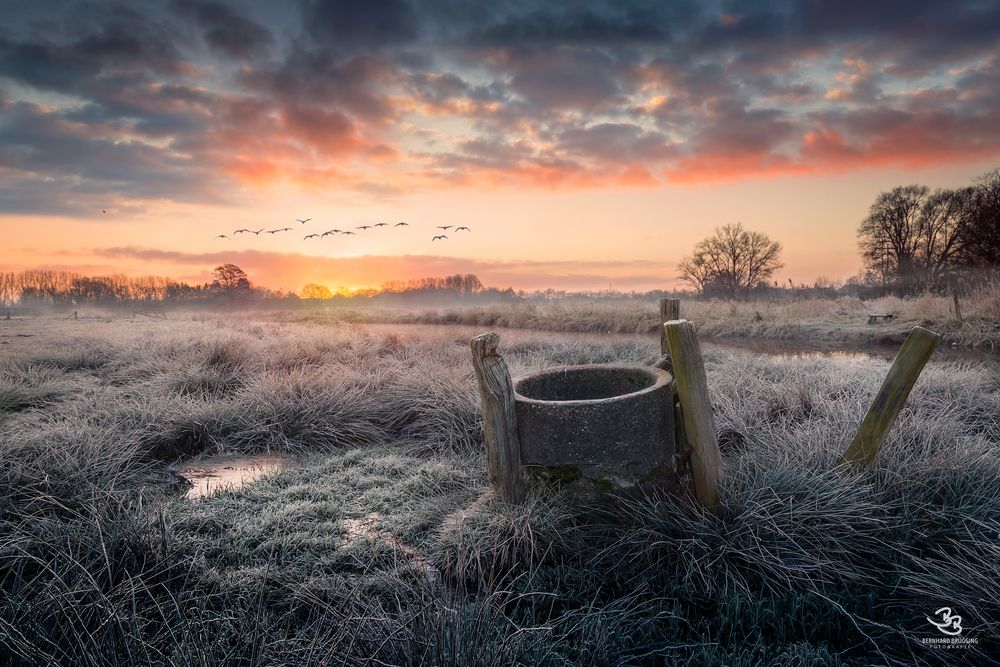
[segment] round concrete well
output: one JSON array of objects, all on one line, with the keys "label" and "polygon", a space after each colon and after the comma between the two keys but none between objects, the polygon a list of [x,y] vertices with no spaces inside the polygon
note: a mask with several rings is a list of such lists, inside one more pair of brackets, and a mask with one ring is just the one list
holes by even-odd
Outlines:
[{"label": "round concrete well", "polygon": [[675,453],[672,375],[657,368],[627,365],[588,365],[561,367],[519,377],[514,382],[515,408],[522,460],[525,465],[546,467],[593,479],[606,481],[615,486],[627,485],[673,470],[673,457]]}]

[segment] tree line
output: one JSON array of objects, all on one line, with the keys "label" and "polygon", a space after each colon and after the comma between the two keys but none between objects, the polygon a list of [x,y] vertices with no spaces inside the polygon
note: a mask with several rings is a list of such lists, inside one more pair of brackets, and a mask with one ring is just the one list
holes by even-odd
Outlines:
[{"label": "tree line", "polygon": [[[891,292],[903,295],[927,291],[962,290],[996,277],[1000,269],[1000,168],[978,177],[971,185],[962,188],[933,190],[923,185],[900,186],[879,194],[856,232],[865,268],[860,277],[851,280],[856,288],[871,296]],[[782,267],[781,244],[760,232],[748,230],[738,223],[718,227],[714,234],[696,244],[691,254],[683,258],[678,266],[679,277],[703,295],[737,298],[783,288],[773,281],[774,274]]]},{"label": "tree line", "polygon": [[340,290],[335,293],[325,286],[313,283],[306,285],[298,294],[276,291],[254,285],[246,271],[234,264],[222,264],[213,270],[211,280],[197,285],[161,276],[89,275],[63,270],[37,269],[15,272],[0,272],[0,305],[51,306],[94,305],[109,307],[121,305],[222,303],[227,304],[283,300],[293,302],[301,300],[374,300],[383,302],[448,301],[458,299],[472,299],[478,302],[504,301],[517,298],[512,289],[501,290],[486,287],[476,274],[463,274],[387,282],[380,289]]},{"label": "tree line", "polygon": [[150,303],[189,303],[216,300],[233,301],[238,298],[255,299],[280,298],[283,294],[264,288],[254,287],[243,270],[231,263],[214,268],[211,281],[200,284],[193,284],[161,276],[129,276],[124,274],[88,275],[64,270],[36,269],[14,272],[0,272],[0,305],[12,305],[16,303],[28,306],[49,305],[81,305],[85,304],[107,306]]},{"label": "tree line", "polygon": [[933,190],[923,185],[900,186],[879,194],[858,230],[859,244],[865,264],[865,281],[904,293],[957,287],[961,281],[975,281],[1000,269],[1000,168],[978,178],[970,185],[962,188]]}]

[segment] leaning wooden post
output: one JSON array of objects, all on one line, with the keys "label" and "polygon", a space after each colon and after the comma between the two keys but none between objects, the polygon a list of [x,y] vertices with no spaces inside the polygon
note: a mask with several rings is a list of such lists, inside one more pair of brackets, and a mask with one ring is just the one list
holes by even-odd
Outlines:
[{"label": "leaning wooden post", "polygon": [[512,503],[520,503],[524,499],[525,491],[521,468],[520,447],[516,429],[515,410],[512,381],[506,364],[497,350],[500,336],[494,332],[475,336],[471,341],[472,359],[481,398],[487,465],[490,479],[499,496]]},{"label": "leaning wooden post", "polygon": [[691,449],[691,466],[697,498],[702,505],[713,509],[717,504],[717,488],[719,483],[721,460],[717,441],[703,360],[693,324],[685,320],[666,321],[664,328],[673,364],[675,384],[680,404],[686,439]]},{"label": "leaning wooden post", "polygon": [[898,352],[883,383],[848,449],[842,457],[842,461],[869,464],[874,460],[891,427],[906,401],[919,375],[938,344],[941,335],[920,327],[914,327]]}]

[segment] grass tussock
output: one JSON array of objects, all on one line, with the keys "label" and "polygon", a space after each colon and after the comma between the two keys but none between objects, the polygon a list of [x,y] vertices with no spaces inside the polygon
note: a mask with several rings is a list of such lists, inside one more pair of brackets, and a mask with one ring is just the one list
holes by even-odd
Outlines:
[{"label": "grass tussock", "polygon": [[[138,334],[100,323],[79,364],[65,351],[71,330],[52,330],[0,363],[0,648],[7,664],[182,664],[603,665],[617,664],[762,665],[947,664],[958,652],[931,651],[921,642],[938,632],[924,618],[945,605],[962,615],[966,634],[980,641],[959,656],[968,663],[989,664],[1000,630],[1000,375],[995,367],[952,362],[929,364],[875,465],[866,470],[845,470],[836,464],[887,369],[883,359],[829,356],[771,357],[714,349],[705,354],[720,439],[725,443],[722,505],[717,515],[661,495],[610,498],[585,505],[549,489],[534,489],[523,506],[504,505],[488,490],[467,340],[453,331],[240,321],[222,326],[173,322],[146,323]],[[204,452],[251,453],[292,453],[297,464],[238,491],[224,491],[196,503],[172,492],[171,463]],[[504,352],[514,374],[557,364],[655,360],[657,340],[571,340],[520,332],[504,337]]]}]

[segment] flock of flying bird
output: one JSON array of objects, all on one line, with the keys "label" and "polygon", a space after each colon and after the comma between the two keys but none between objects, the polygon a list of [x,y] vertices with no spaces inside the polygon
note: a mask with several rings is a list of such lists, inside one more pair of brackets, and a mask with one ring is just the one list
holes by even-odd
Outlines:
[{"label": "flock of flying bird", "polygon": [[[229,239],[241,234],[252,234],[259,237],[261,233],[272,234],[293,231],[294,227],[285,227],[283,228],[270,229],[263,228],[256,230],[244,228],[235,230],[231,235],[221,234],[215,238],[219,239]],[[304,236],[303,240],[318,238],[339,234],[344,235],[355,235],[355,231],[335,229],[331,229],[322,233],[312,233]],[[466,226],[441,225],[436,228],[446,231],[454,228],[455,232],[472,230]],[[385,222],[371,225],[361,225],[354,228],[364,231],[368,229],[391,226]],[[432,241],[449,239],[444,233],[433,236]],[[312,220],[312,218],[296,219],[296,221],[304,225]],[[398,222],[392,227],[409,227],[407,222]]]}]

